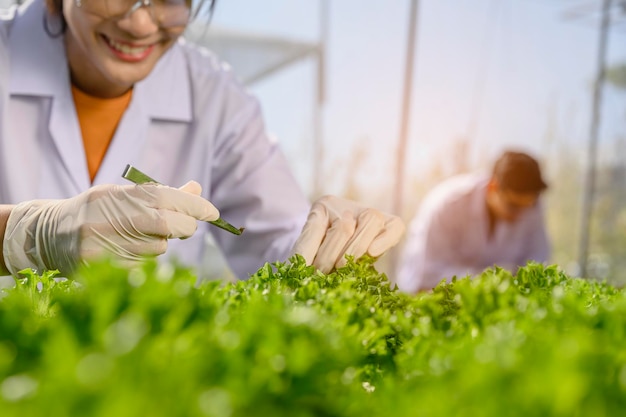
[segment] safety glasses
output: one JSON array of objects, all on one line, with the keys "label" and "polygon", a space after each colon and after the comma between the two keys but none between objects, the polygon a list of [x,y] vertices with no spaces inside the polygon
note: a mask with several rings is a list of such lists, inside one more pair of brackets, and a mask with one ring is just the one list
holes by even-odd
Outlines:
[{"label": "safety glasses", "polygon": [[154,22],[162,28],[172,28],[186,26],[193,16],[194,18],[198,11],[193,9],[191,0],[76,0],[76,6],[81,8],[84,12],[95,15],[104,19],[124,19],[129,17],[138,10],[143,8],[147,9]]}]

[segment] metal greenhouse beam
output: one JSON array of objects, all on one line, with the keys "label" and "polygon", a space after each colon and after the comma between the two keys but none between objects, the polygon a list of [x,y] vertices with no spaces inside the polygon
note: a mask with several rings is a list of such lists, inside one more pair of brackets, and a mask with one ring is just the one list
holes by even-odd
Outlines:
[{"label": "metal greenhouse beam", "polygon": [[410,5],[408,33],[404,80],[401,113],[399,142],[398,143],[396,157],[396,180],[394,186],[393,204],[392,211],[397,215],[402,216],[404,201],[405,164],[409,129],[409,122],[411,110],[411,100],[413,85],[415,53],[416,45],[417,26],[419,9],[419,0],[411,0]]},{"label": "metal greenhouse beam", "polygon": [[330,4],[329,0],[319,0],[319,39],[317,47],[317,65],[316,84],[317,86],[314,107],[313,120],[313,159],[312,163],[313,171],[312,176],[313,180],[311,198],[316,199],[323,194],[324,174],[323,164],[325,151],[324,148],[324,114],[323,110],[326,99],[326,52],[328,48],[329,36],[330,14]]},{"label": "metal greenhouse beam", "polygon": [[581,232],[579,250],[580,277],[586,277],[588,273],[589,244],[591,228],[591,220],[593,209],[596,185],[597,156],[598,140],[601,115],[602,94],[606,73],[606,63],[607,55],[608,35],[610,24],[610,12],[612,0],[603,0],[602,9],[597,60],[597,74],[594,86],[593,100],[592,105],[592,114],[588,150],[588,163],[583,193],[583,201],[581,221]]}]

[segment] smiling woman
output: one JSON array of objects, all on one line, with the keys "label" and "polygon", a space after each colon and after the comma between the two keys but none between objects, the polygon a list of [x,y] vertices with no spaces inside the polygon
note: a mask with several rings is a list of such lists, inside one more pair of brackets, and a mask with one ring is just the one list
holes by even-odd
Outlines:
[{"label": "smiling woman", "polygon": [[[189,22],[202,10],[212,11],[215,1],[153,0],[31,0],[0,19],[0,56],[8,56],[10,70],[0,72],[0,234],[5,229],[0,267],[15,275],[23,268],[58,269],[69,274],[79,264],[100,256],[112,256],[128,265],[165,252],[192,266],[201,264],[210,232],[237,276],[244,279],[267,261],[287,259],[292,252],[300,253],[310,263],[327,272],[346,263],[345,255],[378,257],[398,242],[404,229],[400,219],[340,198],[325,197],[310,206],[294,179],[276,142],[267,137],[259,105],[214,54],[180,38]],[[186,184],[179,189],[153,184],[123,185],[122,170],[129,163],[165,184]],[[242,238],[210,228],[208,223],[220,217],[247,230]]]},{"label": "smiling woman", "polygon": [[[118,97],[128,91],[134,83],[146,77],[160,58],[183,32],[190,19],[206,6],[211,14],[216,0],[198,1],[193,8],[190,0],[76,0],[72,1],[54,0],[46,0],[50,14],[60,20],[60,31],[53,35],[64,35],[73,84],[85,92],[102,97]],[[47,32],[52,33],[50,19],[45,19],[44,24]],[[134,65],[120,65],[126,63]]]}]

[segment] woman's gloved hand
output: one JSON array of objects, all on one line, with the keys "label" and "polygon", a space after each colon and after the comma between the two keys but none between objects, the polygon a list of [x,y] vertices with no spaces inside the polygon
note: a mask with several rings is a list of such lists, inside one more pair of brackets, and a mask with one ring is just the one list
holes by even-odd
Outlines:
[{"label": "woman's gloved hand", "polygon": [[70,274],[79,263],[108,254],[112,255],[129,265],[144,258],[164,253],[167,248],[167,238],[189,238],[197,228],[197,220],[210,221],[219,218],[219,212],[211,203],[200,196],[201,188],[198,183],[191,181],[179,189],[153,184],[120,186],[116,185],[102,185],[94,187],[73,198],[61,200],[37,200],[21,203],[13,208],[9,217],[5,234],[3,253],[7,268],[12,275],[27,267],[38,270],[57,269],[63,274]]},{"label": "woman's gloved hand", "polygon": [[303,256],[308,264],[312,264],[325,274],[346,264],[345,255],[352,255],[356,260],[365,254],[375,257],[380,256],[399,242],[405,230],[405,224],[399,217],[381,212],[375,209],[364,207],[352,201],[332,196],[325,196],[316,201],[313,205],[301,234],[294,246],[292,252]]}]

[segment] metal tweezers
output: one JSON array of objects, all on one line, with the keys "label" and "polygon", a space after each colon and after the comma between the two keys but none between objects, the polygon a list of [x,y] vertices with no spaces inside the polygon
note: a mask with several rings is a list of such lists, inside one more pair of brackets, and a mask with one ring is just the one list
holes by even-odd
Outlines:
[{"label": "metal tweezers", "polygon": [[[123,172],[122,177],[136,184],[154,183],[161,184],[155,180],[150,177],[129,164],[128,164]],[[237,228],[224,220],[221,217],[214,221],[207,221],[211,224],[236,235],[241,235],[245,228]]]}]

